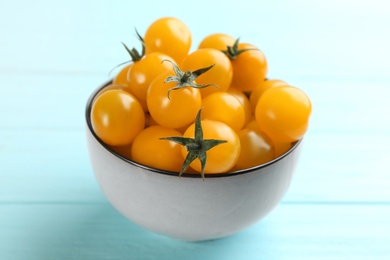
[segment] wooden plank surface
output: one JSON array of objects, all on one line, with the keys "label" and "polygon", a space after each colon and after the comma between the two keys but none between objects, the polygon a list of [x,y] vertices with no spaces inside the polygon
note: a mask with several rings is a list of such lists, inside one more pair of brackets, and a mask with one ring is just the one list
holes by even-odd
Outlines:
[{"label": "wooden plank surface", "polygon": [[0,205],[0,222],[1,234],[0,255],[5,259],[165,259],[276,259],[358,259],[387,260],[390,253],[390,231],[390,205],[357,205],[343,204],[339,205],[289,204],[281,204],[277,209],[264,219],[248,229],[224,239],[193,243],[168,238],[148,231],[128,221],[106,204],[62,203],[32,204]]},{"label": "wooden plank surface", "polygon": [[[129,1],[50,1],[2,0],[0,4],[0,253],[0,260],[39,259],[281,259],[390,259],[390,174],[388,163],[390,156],[390,105],[388,101],[390,94],[390,36],[387,32],[390,24],[390,4],[384,0],[361,1],[341,0],[317,1],[302,0],[286,1],[234,1],[198,1],[191,12],[183,2],[168,0],[160,2],[144,1],[135,4]],[[139,47],[134,34],[134,26],[142,33],[153,20],[168,15],[175,16],[186,22],[193,34],[193,50],[206,34],[222,31],[258,45],[265,53],[269,62],[269,77],[281,79],[304,90],[313,101],[313,114],[296,174],[288,192],[279,206],[264,219],[246,230],[228,238],[200,243],[190,243],[172,239],[149,232],[125,219],[109,205],[96,182],[90,165],[86,146],[84,110],[87,99],[92,91],[111,77],[108,73],[114,66],[128,59],[120,41]]]}]

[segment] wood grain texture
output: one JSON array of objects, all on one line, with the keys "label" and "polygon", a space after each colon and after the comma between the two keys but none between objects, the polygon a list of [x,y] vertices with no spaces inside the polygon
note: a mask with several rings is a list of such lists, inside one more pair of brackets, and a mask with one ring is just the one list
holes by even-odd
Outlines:
[{"label": "wood grain texture", "polygon": [[[145,1],[138,2],[135,10],[130,1],[52,1],[1,0],[0,5],[0,260],[49,259],[255,259],[269,260],[300,259],[390,260],[390,178],[389,174],[390,142],[390,75],[388,71],[390,64],[390,36],[388,32],[390,5],[386,0],[359,1],[345,0],[314,1],[298,0],[284,2],[244,0],[239,2],[224,0],[198,1],[188,13],[188,6],[173,0],[157,2]],[[216,32],[224,32],[256,45],[265,53],[269,63],[269,78],[281,79],[304,90],[313,102],[313,113],[298,167],[290,188],[280,205],[266,218],[244,231],[227,238],[199,243],[189,243],[168,238],[148,231],[125,219],[109,205],[95,180],[89,161],[85,138],[84,106],[91,92],[114,75],[107,75],[113,67],[129,58],[121,44],[122,40],[130,46],[141,47],[134,34],[134,26],[142,33],[153,20],[167,15],[181,18],[190,28],[193,35],[193,51],[205,35]],[[213,19],[199,19],[199,14]]]}]

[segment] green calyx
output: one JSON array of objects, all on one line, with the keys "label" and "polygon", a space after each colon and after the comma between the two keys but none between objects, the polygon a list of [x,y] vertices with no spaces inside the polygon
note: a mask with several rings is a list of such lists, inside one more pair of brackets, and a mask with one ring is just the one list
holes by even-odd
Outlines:
[{"label": "green calyx", "polygon": [[173,67],[175,74],[174,76],[170,76],[165,79],[164,83],[172,82],[176,82],[178,84],[174,87],[169,89],[168,92],[168,99],[170,96],[170,91],[180,89],[186,87],[200,88],[204,88],[209,86],[213,86],[218,88],[218,86],[214,84],[199,84],[195,83],[195,79],[199,76],[211,69],[214,65],[214,64],[208,67],[203,68],[193,71],[192,72],[188,70],[184,72],[179,68],[176,64],[169,60],[163,60],[163,62],[167,61],[171,63]]},{"label": "green calyx", "polygon": [[258,50],[257,48],[253,48],[243,49],[239,50],[238,48],[239,42],[239,38],[237,38],[233,46],[231,46],[227,45],[227,49],[221,51],[231,60],[233,60],[237,58],[237,56],[246,51],[253,50]]},{"label": "green calyx", "polygon": [[131,59],[129,62],[136,62],[142,59],[142,58],[145,54],[145,44],[144,40],[141,35],[140,35],[136,29],[135,28],[136,35],[137,37],[140,41],[142,45],[142,50],[141,55],[137,50],[137,49],[133,47],[134,48],[130,49],[122,42],[122,44],[125,48],[129,55],[130,55]]},{"label": "green calyx", "polygon": [[204,174],[205,176],[205,168],[207,161],[207,156],[206,152],[212,148],[220,144],[228,142],[226,140],[208,139],[203,139],[203,130],[201,124],[200,116],[202,111],[200,109],[195,120],[195,134],[194,138],[191,138],[179,136],[175,136],[171,137],[161,138],[161,140],[167,140],[172,141],[184,146],[187,149],[188,153],[186,157],[179,175],[179,178],[194,160],[198,158],[201,164],[201,175],[203,180],[205,179]]},{"label": "green calyx", "polygon": [[140,34],[138,33],[137,29],[135,29],[136,35],[138,39],[141,42],[142,46],[142,51],[140,54],[137,49],[133,47],[133,48],[130,49],[126,44],[122,42],[122,44],[130,56],[131,58],[131,60],[124,62],[121,63],[116,66],[111,70],[109,74],[115,69],[123,65],[127,64],[131,62],[136,62],[140,60],[144,57],[145,53],[145,45],[144,40]]}]

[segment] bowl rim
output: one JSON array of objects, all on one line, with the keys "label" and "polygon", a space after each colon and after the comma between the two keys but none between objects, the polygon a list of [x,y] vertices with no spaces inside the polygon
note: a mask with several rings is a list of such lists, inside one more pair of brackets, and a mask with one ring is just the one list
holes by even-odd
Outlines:
[{"label": "bowl rim", "polygon": [[[111,79],[93,91],[90,95],[87,101],[85,111],[85,116],[87,127],[90,132],[95,139],[101,146],[111,154],[115,156],[125,162],[139,168],[152,172],[170,176],[179,177],[179,172],[169,171],[151,167],[143,164],[138,163],[123,156],[116,152],[101,140],[96,134],[93,129],[91,120],[91,116],[92,105],[93,101],[99,92],[106,87],[113,83]],[[280,161],[291,153],[299,146],[303,139],[302,138],[292,144],[293,145],[288,151],[276,158],[272,160],[262,164],[252,167],[235,171],[223,173],[214,174],[206,173],[204,178],[223,178],[245,174],[249,173],[253,173],[259,170],[270,166]],[[199,179],[202,178],[200,174],[187,173],[183,173],[180,177],[183,178],[195,178]]]}]

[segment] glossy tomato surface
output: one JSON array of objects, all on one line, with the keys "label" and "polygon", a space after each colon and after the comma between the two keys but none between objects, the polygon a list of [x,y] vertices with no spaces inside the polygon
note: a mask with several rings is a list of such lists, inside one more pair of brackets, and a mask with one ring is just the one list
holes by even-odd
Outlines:
[{"label": "glossy tomato surface", "polygon": [[181,153],[181,145],[167,140],[160,140],[163,138],[173,136],[181,136],[180,132],[170,128],[158,125],[154,125],[146,128],[138,134],[133,142],[131,152],[131,159],[141,164],[158,169],[176,172],[180,172],[184,159]]},{"label": "glossy tomato surface", "polygon": [[235,42],[235,39],[231,36],[227,34],[221,33],[213,33],[203,38],[198,47],[198,49],[207,48],[211,48],[219,50],[226,50],[228,45],[229,46],[233,46]]},{"label": "glossy tomato surface", "polygon": [[188,70],[193,71],[214,65],[211,69],[198,77],[195,81],[199,84],[214,84],[218,86],[218,88],[211,86],[204,88],[200,89],[203,98],[210,94],[221,91],[226,91],[230,85],[233,77],[233,69],[230,61],[228,57],[220,51],[215,49],[207,48],[196,50],[185,57],[181,64],[180,68],[184,71]]},{"label": "glossy tomato surface", "polygon": [[211,94],[204,98],[202,104],[203,109],[202,112],[202,119],[207,119],[219,121],[225,123],[236,131],[240,130],[245,124],[245,111],[243,106],[237,98],[231,94],[226,92],[218,92]]},{"label": "glossy tomato surface", "polygon": [[265,132],[270,137],[277,142],[293,142],[303,137],[307,130],[312,109],[312,106],[309,98],[303,91],[298,88],[291,86],[276,86],[265,91],[259,100],[255,110],[255,117],[261,130]]},{"label": "glossy tomato surface", "polygon": [[91,121],[93,129],[97,136],[104,142],[109,145],[118,146],[130,144],[138,133],[145,127],[145,116],[143,108],[137,99],[129,93],[119,89],[115,89],[113,90],[109,90],[97,96],[92,105],[91,112]]},{"label": "glossy tomato surface", "polygon": [[147,95],[147,103],[149,110],[149,112],[154,121],[161,125],[172,128],[179,128],[187,126],[193,122],[202,104],[201,94],[199,90],[191,87],[186,87],[179,89],[170,91],[169,97],[168,94],[169,90],[178,84],[174,82],[164,83],[164,81],[167,77],[172,75],[173,73],[169,72],[159,75],[150,85]]},{"label": "glossy tomato surface", "polygon": [[[233,168],[237,161],[239,156],[241,147],[239,138],[235,131],[230,127],[222,122],[211,120],[202,120],[201,122],[203,131],[203,135],[204,139],[209,139],[226,140],[227,142],[215,146],[206,152],[207,158],[205,169],[205,173],[223,173],[228,171]],[[186,130],[183,136],[186,137],[194,138],[195,125],[193,124]],[[197,172],[201,172],[201,164],[198,158],[190,164],[190,167],[197,171]],[[181,150],[184,157],[186,157],[188,152],[185,147],[182,147]]]},{"label": "glossy tomato surface", "polygon": [[180,62],[188,53],[191,47],[192,39],[191,33],[188,27],[180,20],[176,18],[172,17],[164,17],[159,19],[158,19],[151,24],[146,31],[144,36],[144,40],[147,54],[154,52],[161,52],[166,54],[173,58],[175,61]]},{"label": "glossy tomato surface", "polygon": [[172,71],[172,65],[168,62],[163,61],[168,60],[174,62],[174,60],[169,56],[160,52],[154,52],[144,56],[141,60],[135,62],[132,67],[128,71],[129,85],[132,91],[140,101],[146,101],[146,97],[148,89],[152,81],[158,76],[163,73],[167,71]]}]

